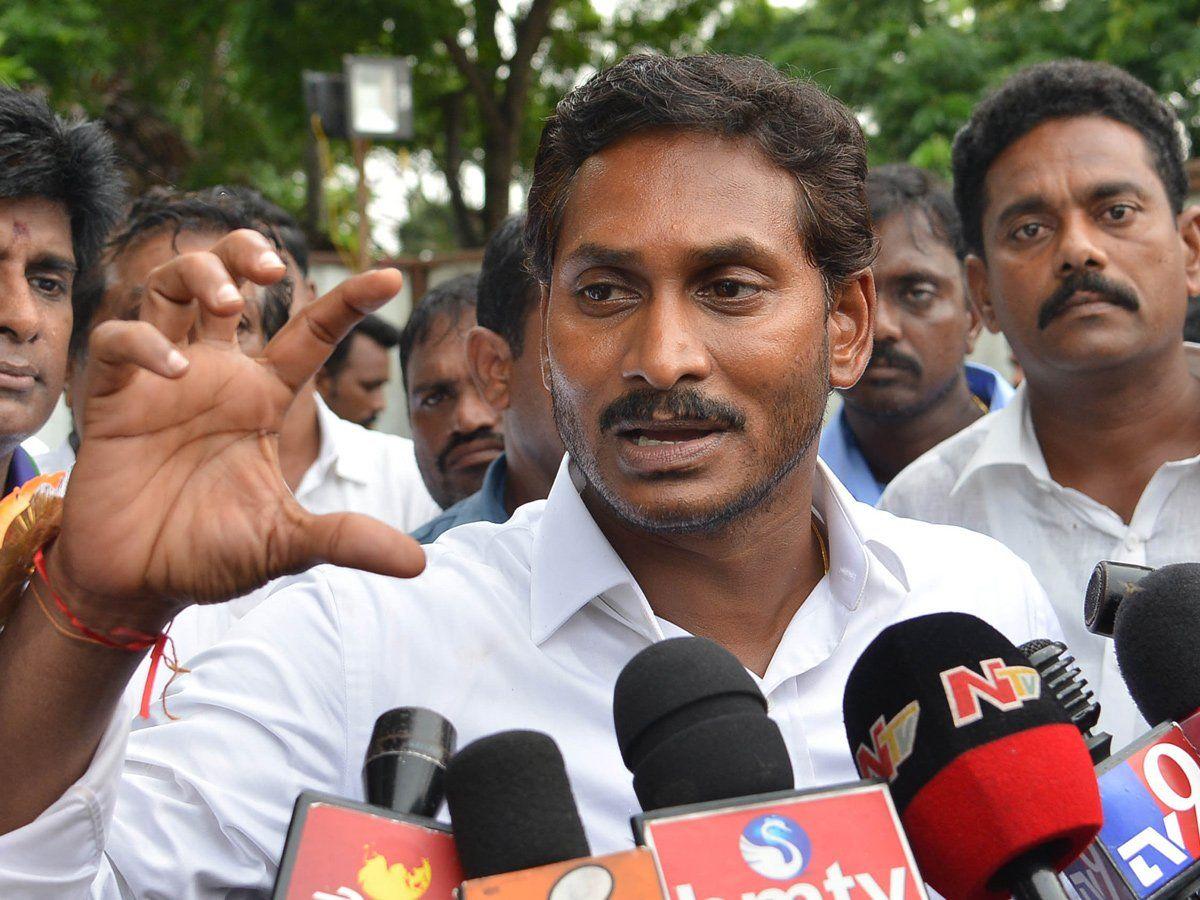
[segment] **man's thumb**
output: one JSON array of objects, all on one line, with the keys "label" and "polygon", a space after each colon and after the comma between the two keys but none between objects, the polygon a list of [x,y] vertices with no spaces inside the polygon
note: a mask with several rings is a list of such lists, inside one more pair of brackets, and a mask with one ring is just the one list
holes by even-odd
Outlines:
[{"label": "man's thumb", "polygon": [[371,517],[355,513],[333,513],[308,518],[302,528],[300,568],[326,563],[389,576],[406,578],[418,576],[425,568],[425,555],[421,547],[414,539]]}]

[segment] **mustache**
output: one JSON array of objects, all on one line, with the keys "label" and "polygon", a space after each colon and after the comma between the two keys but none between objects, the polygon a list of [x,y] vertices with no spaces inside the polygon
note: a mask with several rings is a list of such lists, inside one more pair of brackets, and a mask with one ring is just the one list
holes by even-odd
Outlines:
[{"label": "mustache", "polygon": [[602,411],[599,418],[600,430],[604,432],[612,431],[622,421],[652,419],[655,413],[666,413],[673,418],[709,420],[729,430],[739,430],[745,427],[746,416],[731,404],[708,397],[693,388],[674,388],[665,392],[647,388],[632,391],[617,399]]},{"label": "mustache", "polygon": [[481,439],[492,438],[502,440],[501,436],[490,427],[485,426],[466,434],[453,433],[447,444],[439,454],[436,460],[437,469],[444,474],[447,468],[448,457],[457,447]]},{"label": "mustache", "polygon": [[920,377],[924,369],[916,358],[897,350],[894,343],[889,342],[881,344],[876,344],[868,364],[868,368],[878,365],[886,365],[898,369],[910,371],[915,377]]},{"label": "mustache", "polygon": [[1135,313],[1140,309],[1140,304],[1133,290],[1127,286],[1091,271],[1082,271],[1066,278],[1040,308],[1037,323],[1039,330],[1044,330],[1056,318],[1066,311],[1067,306],[1074,294],[1081,292],[1096,294],[1111,304]]}]

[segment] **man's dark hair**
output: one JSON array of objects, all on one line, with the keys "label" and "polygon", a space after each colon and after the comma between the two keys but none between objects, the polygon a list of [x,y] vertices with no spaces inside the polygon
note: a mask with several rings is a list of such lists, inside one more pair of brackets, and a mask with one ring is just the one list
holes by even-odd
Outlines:
[{"label": "man's dark hair", "polygon": [[960,219],[949,188],[939,177],[924,169],[906,164],[890,164],[872,168],[867,175],[866,190],[872,219],[876,226],[897,212],[910,216],[915,212],[921,213],[935,235],[954,251],[960,259],[965,256]]},{"label": "man's dark hair", "polygon": [[[128,252],[144,239],[168,231],[175,240],[181,232],[209,232],[222,234],[243,228],[259,231],[278,249],[284,249],[283,243],[274,230],[257,216],[255,208],[244,200],[244,195],[218,186],[193,192],[180,192],[165,188],[152,188],[134,200],[121,224],[111,238],[105,250],[105,259],[113,260]],[[262,320],[265,336],[269,341],[288,320],[292,294],[291,278],[287,277],[263,290]],[[83,290],[85,295],[94,295],[94,302],[85,316],[77,316],[72,327],[70,350],[72,357],[85,347],[95,312],[106,288],[101,272],[95,279],[89,279]]]},{"label": "man's dark hair", "polygon": [[374,314],[368,314],[340,341],[323,366],[324,371],[331,377],[335,377],[343,371],[347,362],[350,346],[356,336],[361,335],[369,339],[386,350],[390,350],[398,345],[401,339],[401,331],[382,318]]},{"label": "man's dark hair", "polygon": [[111,140],[98,123],[67,122],[53,114],[43,98],[0,86],[0,199],[11,200],[38,197],[64,204],[71,224],[73,253],[79,276],[72,293],[74,322],[91,320],[99,294],[87,286],[95,280],[92,272],[107,234],[120,215],[124,181],[119,172]]},{"label": "man's dark hair", "polygon": [[441,323],[447,327],[439,330],[439,339],[467,313],[475,314],[477,299],[478,276],[470,274],[454,277],[429,290],[416,302],[407,322],[401,332],[399,343],[401,374],[406,390],[408,386],[408,364],[414,348],[432,338],[436,327]]},{"label": "man's dark hair", "polygon": [[1195,343],[1200,343],[1200,296],[1188,298],[1187,311],[1184,328],[1184,340]]},{"label": "man's dark hair", "polygon": [[797,182],[797,224],[811,262],[821,270],[828,293],[871,265],[876,249],[865,196],[866,154],[862,130],[848,109],[809,81],[787,77],[761,59],[715,55],[678,58],[639,54],[627,57],[565,96],[545,125],[537,152],[529,196],[525,239],[534,276],[548,284],[564,208],[577,170],[588,157],[630,134],[660,127],[714,134],[734,140],[749,139],[775,164],[791,173]]},{"label": "man's dark hair", "polygon": [[955,200],[962,220],[966,246],[970,252],[983,255],[982,224],[985,176],[992,163],[1006,148],[1047,120],[1086,116],[1102,116],[1129,126],[1142,135],[1175,214],[1182,210],[1188,187],[1184,166],[1184,151],[1178,120],[1173,110],[1157,96],[1151,88],[1121,69],[1107,63],[1062,60],[1034,65],[1015,74],[976,107],[970,119],[955,138],[952,159]]},{"label": "man's dark hair", "polygon": [[481,325],[495,332],[505,339],[514,358],[519,357],[523,351],[524,329],[528,315],[536,308],[539,295],[538,286],[527,266],[523,235],[525,220],[524,215],[517,214],[509,217],[499,226],[487,242],[478,281],[477,321]]}]

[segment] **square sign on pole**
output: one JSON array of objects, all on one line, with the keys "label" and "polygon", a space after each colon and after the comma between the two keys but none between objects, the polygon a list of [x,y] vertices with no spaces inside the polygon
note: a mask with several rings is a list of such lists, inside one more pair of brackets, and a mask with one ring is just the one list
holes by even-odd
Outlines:
[{"label": "square sign on pole", "polygon": [[344,59],[344,72],[347,100],[347,130],[350,137],[377,140],[407,140],[413,137],[413,104],[411,70],[407,61],[402,58],[346,55]]}]

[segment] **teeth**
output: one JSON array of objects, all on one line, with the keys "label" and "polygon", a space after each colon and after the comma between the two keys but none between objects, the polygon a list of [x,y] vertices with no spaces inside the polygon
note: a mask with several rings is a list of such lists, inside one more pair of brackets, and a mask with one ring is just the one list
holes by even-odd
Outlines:
[{"label": "teeth", "polygon": [[651,439],[643,435],[639,435],[637,442],[637,446],[650,446],[667,444],[674,442]]}]

